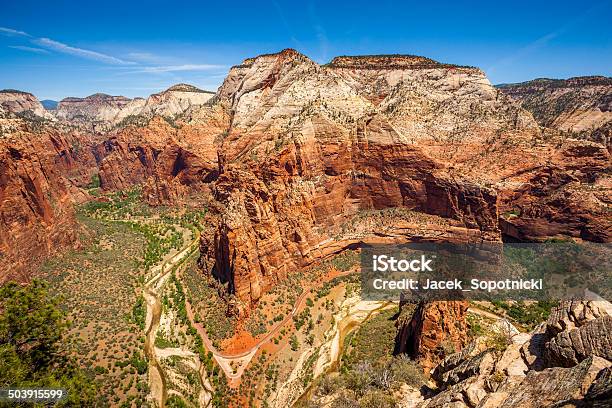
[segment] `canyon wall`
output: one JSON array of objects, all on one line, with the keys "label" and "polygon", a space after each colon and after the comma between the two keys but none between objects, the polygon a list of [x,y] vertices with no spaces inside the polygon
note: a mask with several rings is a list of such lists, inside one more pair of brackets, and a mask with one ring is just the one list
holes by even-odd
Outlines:
[{"label": "canyon wall", "polygon": [[[215,232],[202,237],[201,252],[214,266],[211,272],[237,295],[244,310],[290,271],[371,239],[401,239],[499,241],[503,236],[523,241],[570,237],[610,243],[610,153],[601,142],[571,138],[558,130],[542,128],[512,95],[493,87],[480,69],[446,64],[415,56],[339,57],[322,66],[291,49],[246,60],[231,70],[215,95],[181,84],[146,99],[130,99],[101,95],[66,101],[57,108],[59,123],[33,122],[45,137],[26,136],[31,131],[8,130],[13,140],[5,148],[18,148],[21,156],[40,156],[41,173],[60,175],[44,179],[55,188],[27,188],[15,155],[5,152],[6,183],[3,215],[16,211],[27,197],[55,197],[58,202],[78,201],[82,195],[71,173],[90,175],[97,164],[103,190],[119,190],[142,184],[144,197],[152,205],[207,203]],[[53,226],[52,205],[32,205],[37,220]],[[383,226],[378,222],[389,208],[405,211]],[[21,231],[16,222],[5,222],[5,231]],[[72,145],[77,138],[87,149],[76,152]],[[56,212],[68,211],[68,203]]]},{"label": "canyon wall", "polygon": [[55,253],[76,242],[78,231],[74,216],[74,204],[86,200],[87,196],[79,187],[85,186],[91,179],[96,167],[95,159],[82,135],[61,132],[49,126],[40,129],[27,120],[5,114],[0,120],[0,282],[7,279],[28,280],[31,276],[32,266],[43,260],[45,256]]},{"label": "canyon wall", "polygon": [[579,135],[606,145],[611,148],[612,138],[612,78],[600,76],[570,78],[566,80],[560,79],[539,79],[521,83],[500,85],[499,89],[506,94],[518,100],[525,109],[533,113],[534,117],[541,126],[557,129]]}]

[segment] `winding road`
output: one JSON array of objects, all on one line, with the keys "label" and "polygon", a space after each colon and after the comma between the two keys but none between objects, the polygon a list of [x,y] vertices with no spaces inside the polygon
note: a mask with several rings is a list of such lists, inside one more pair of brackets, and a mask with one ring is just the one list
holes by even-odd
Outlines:
[{"label": "winding road", "polygon": [[[177,279],[181,279],[183,268],[179,268],[190,258],[199,254],[199,230],[192,239],[185,239],[186,244],[181,247],[176,254],[167,257],[149,271],[154,274],[145,284],[143,292],[147,306],[147,312],[145,330],[145,353],[148,359],[151,381],[151,391],[160,407],[164,408],[167,395],[166,379],[159,361],[162,354],[166,358],[169,351],[159,351],[155,346],[155,340],[161,316],[161,303],[160,294],[165,282],[172,272],[176,271]],[[228,353],[218,350],[208,336],[206,330],[202,324],[195,321],[193,308],[189,298],[185,296],[186,311],[189,321],[201,337],[206,349],[211,352],[216,362],[230,380],[239,380],[253,357],[260,347],[277,335],[283,327],[298,313],[306,298],[312,294],[313,286],[304,291],[296,300],[292,309],[288,314],[251,347],[240,352]],[[325,283],[335,278],[357,273],[357,268],[328,276],[321,284]],[[129,220],[116,220],[114,221],[146,222],[150,219],[131,219]],[[181,226],[174,225],[179,231],[190,231]]]},{"label": "winding road", "polygon": [[[297,314],[304,301],[311,293],[313,286],[306,290],[297,298],[291,311],[264,336],[248,349],[234,353],[225,353],[218,350],[209,338],[205,329],[201,323],[195,323],[193,307],[186,297],[186,308],[188,317],[191,323],[201,336],[207,349],[212,352],[215,360],[225,373],[228,378],[235,381],[241,377],[252,358],[261,346],[277,335],[284,325]],[[337,277],[346,276],[356,272],[356,270],[349,270],[331,276],[322,283],[327,282]],[[233,366],[237,367],[234,370]]]}]

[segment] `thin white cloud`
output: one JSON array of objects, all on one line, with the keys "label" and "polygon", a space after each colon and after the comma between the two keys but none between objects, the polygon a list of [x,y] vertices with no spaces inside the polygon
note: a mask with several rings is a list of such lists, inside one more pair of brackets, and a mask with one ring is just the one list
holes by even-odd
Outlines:
[{"label": "thin white cloud", "polygon": [[33,41],[36,44],[45,48],[59,52],[84,58],[103,62],[108,64],[123,65],[130,65],[135,63],[127,61],[108,55],[94,51],[70,46],[66,44],[47,38],[40,38]]},{"label": "thin white cloud", "polygon": [[162,62],[162,58],[160,56],[147,52],[131,52],[126,55],[132,60],[133,60],[145,63],[153,64]]},{"label": "thin white cloud", "polygon": [[8,48],[10,48],[24,51],[36,53],[41,54],[50,54],[50,52],[44,49],[26,46],[16,45],[18,46],[8,46]]},{"label": "thin white cloud", "polygon": [[10,36],[21,36],[30,37],[30,35],[26,32],[13,29],[4,27],[0,27],[0,33]]},{"label": "thin white cloud", "polygon": [[[28,42],[39,47],[21,45],[9,46],[12,48],[35,53],[48,54],[52,51],[86,59],[94,60],[106,64],[114,66],[107,68],[121,69],[123,74],[132,74],[143,73],[158,74],[179,72],[198,71],[205,71],[228,68],[224,65],[208,64],[199,64],[163,65],[164,60],[168,62],[168,59],[148,52],[131,52],[126,54],[129,60],[120,58],[110,55],[88,49],[75,47],[46,37],[39,38],[33,37],[26,32],[4,27],[0,27],[0,34],[4,34],[8,36],[23,36],[28,37]],[[125,68],[132,68],[126,72]]]},{"label": "thin white cloud", "polygon": [[498,61],[487,69],[486,70],[489,75],[495,72],[500,67],[512,64],[547,46],[549,42],[553,40],[561,34],[562,34],[564,30],[557,30],[541,37],[521,48],[514,53]]}]

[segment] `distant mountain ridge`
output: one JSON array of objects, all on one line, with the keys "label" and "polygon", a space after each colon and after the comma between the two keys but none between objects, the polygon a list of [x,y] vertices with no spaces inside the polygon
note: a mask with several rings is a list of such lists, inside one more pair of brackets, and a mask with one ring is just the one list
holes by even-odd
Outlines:
[{"label": "distant mountain ridge", "polygon": [[587,76],[564,79],[556,79],[540,78],[521,83],[496,85],[499,90],[520,102],[523,107],[532,113],[537,122],[542,126],[574,133],[601,142],[610,146],[610,138],[612,134],[612,78],[603,76]]},{"label": "distant mountain ridge", "polygon": [[33,94],[19,90],[9,89],[0,90],[0,106],[9,112],[16,114],[31,114],[37,117],[51,120],[53,117],[43,106]]},{"label": "distant mountain ridge", "polygon": [[55,114],[60,119],[78,126],[92,127],[96,130],[107,130],[120,124],[127,119],[134,116],[146,116],[159,115],[168,117],[182,113],[191,106],[200,105],[205,103],[214,96],[213,92],[203,90],[188,84],[181,83],[172,86],[161,92],[153,94],[146,98],[137,97],[132,99],[122,96],[114,96],[101,93],[97,93],[84,98],[68,97],[59,102]]},{"label": "distant mountain ridge", "polygon": [[128,117],[141,115],[150,116],[157,114],[164,116],[172,116],[183,112],[191,106],[203,104],[215,95],[215,92],[204,90],[190,84],[178,83],[161,92],[153,94],[145,98],[140,97],[130,98],[120,95],[111,95],[103,93],[97,93],[84,97],[66,97],[59,101],[49,99],[40,101],[31,93],[13,89],[6,89],[0,90],[0,105],[4,111],[22,115],[26,114],[50,120],[59,120],[71,125],[91,127],[101,130],[109,130],[112,126],[116,126]]}]

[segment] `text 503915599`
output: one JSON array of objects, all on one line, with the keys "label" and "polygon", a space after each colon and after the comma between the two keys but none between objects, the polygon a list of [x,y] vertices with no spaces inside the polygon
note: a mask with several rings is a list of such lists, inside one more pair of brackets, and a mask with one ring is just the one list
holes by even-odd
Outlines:
[{"label": "text 503915599", "polygon": [[0,401],[59,401],[67,396],[67,392],[65,389],[49,388],[0,388]]}]

